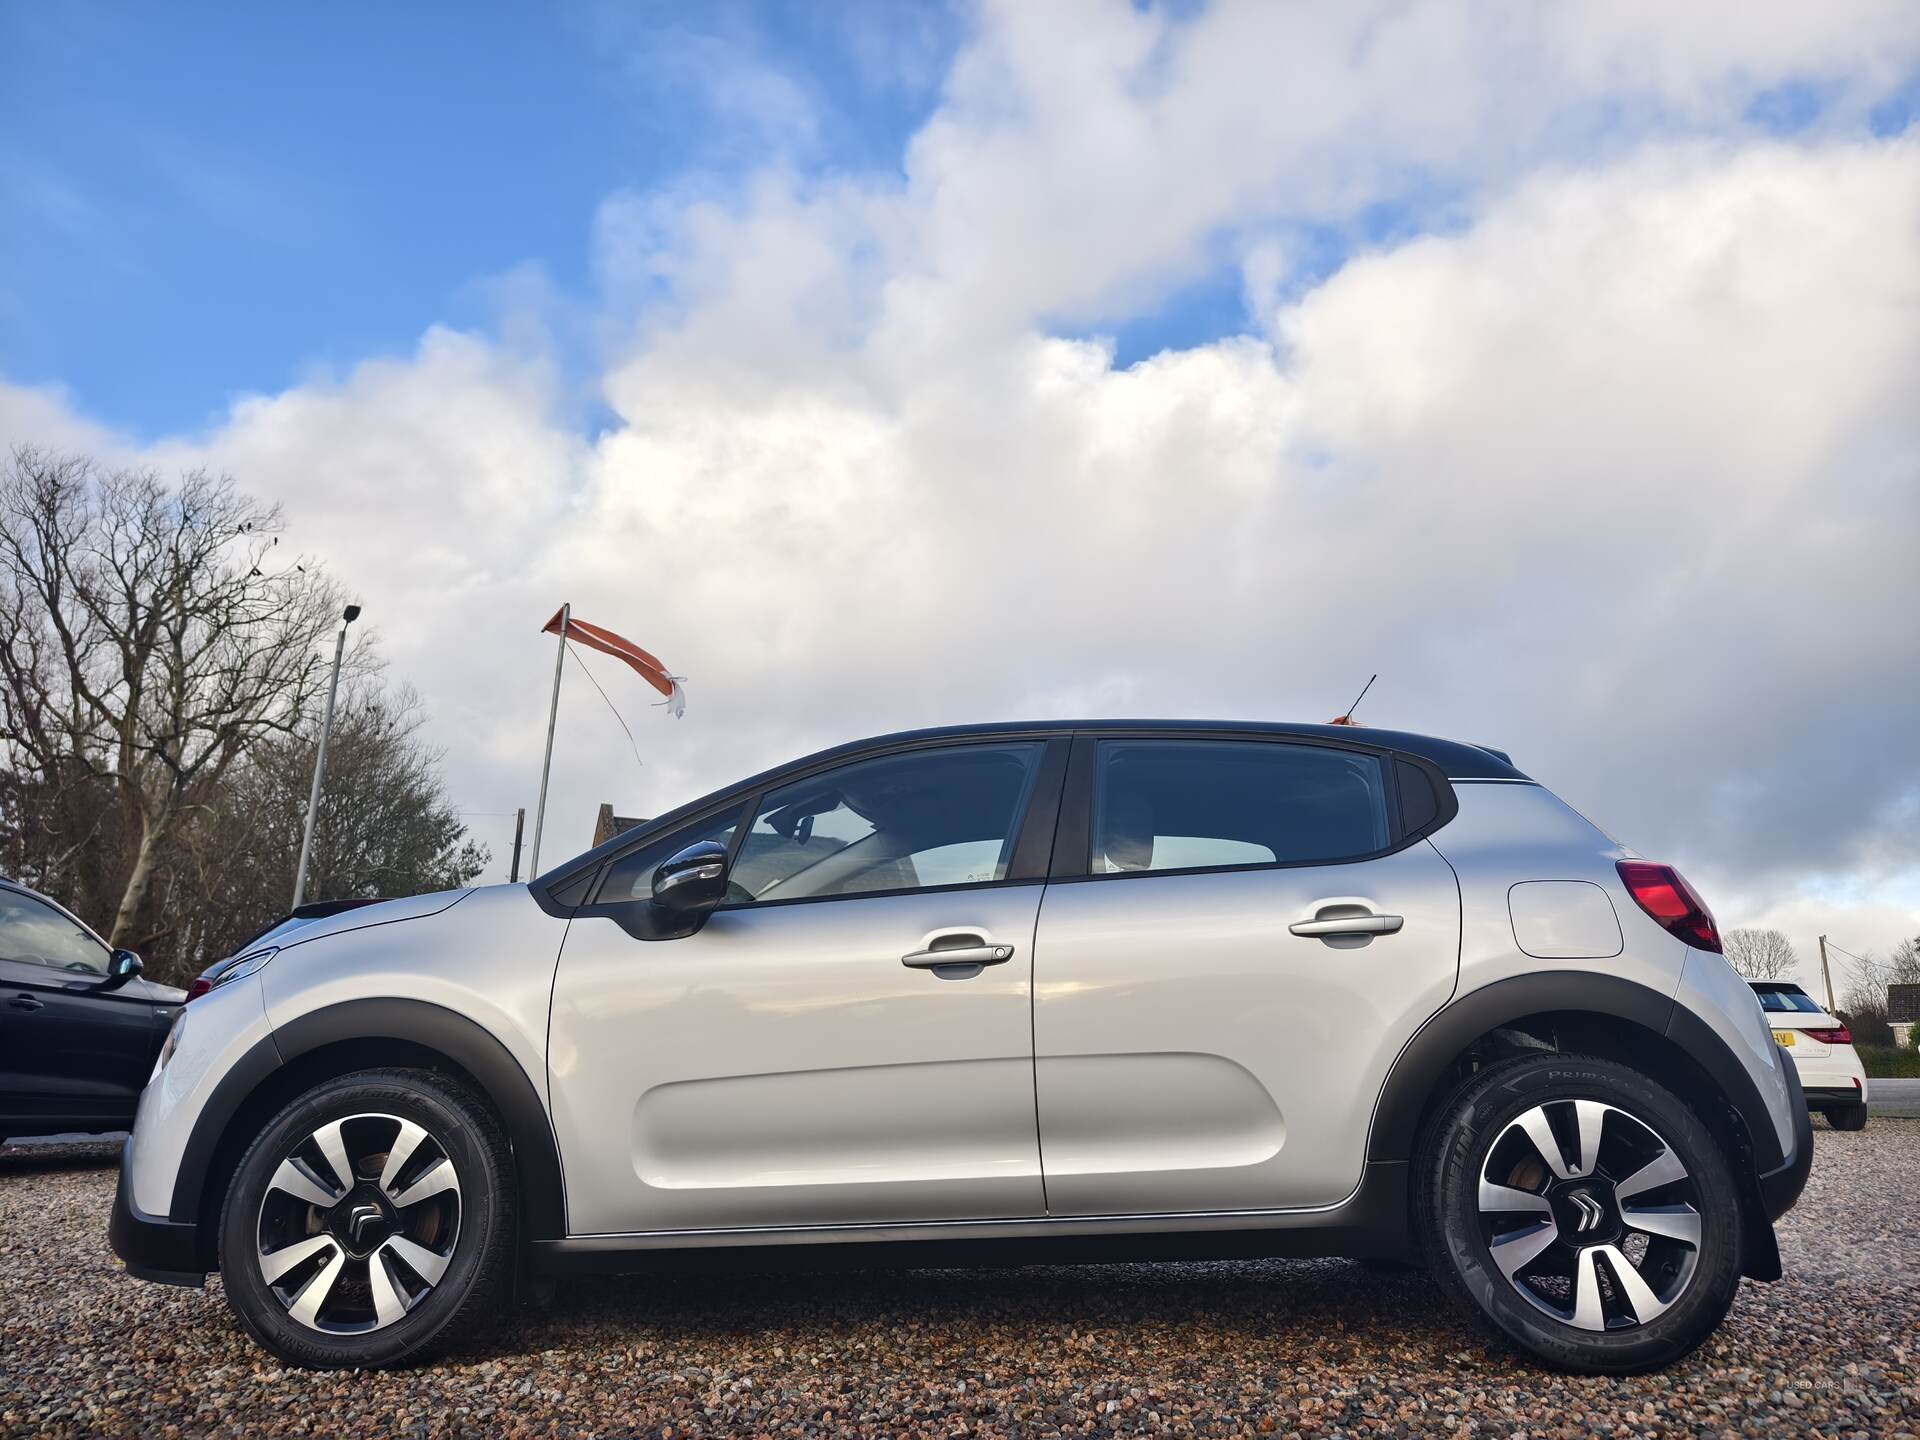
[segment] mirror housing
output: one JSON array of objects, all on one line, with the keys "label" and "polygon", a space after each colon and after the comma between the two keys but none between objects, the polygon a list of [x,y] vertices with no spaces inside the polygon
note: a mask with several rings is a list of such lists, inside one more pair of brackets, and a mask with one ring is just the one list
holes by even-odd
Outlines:
[{"label": "mirror housing", "polygon": [[652,882],[652,902],[655,906],[682,916],[703,915],[719,906],[727,896],[728,849],[715,841],[703,841],[677,852],[655,870]]},{"label": "mirror housing", "polygon": [[125,949],[116,949],[111,952],[106,978],[96,988],[101,991],[111,991],[119,988],[143,973],[143,962],[136,953]]}]

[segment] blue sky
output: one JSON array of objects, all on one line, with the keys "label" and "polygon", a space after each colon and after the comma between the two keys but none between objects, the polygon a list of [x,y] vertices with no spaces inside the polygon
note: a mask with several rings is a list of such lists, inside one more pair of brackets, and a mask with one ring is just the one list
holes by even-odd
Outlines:
[{"label": "blue sky", "polygon": [[[1,8],[0,203],[16,221],[0,231],[0,374],[17,384],[66,386],[81,407],[139,440],[215,425],[232,399],[339,372],[370,355],[405,353],[432,323],[488,329],[510,294],[560,297],[559,310],[593,304],[593,216],[607,196],[724,183],[777,155],[816,175],[897,173],[907,142],[932,111],[973,12],[939,5],[623,5],[584,0],[548,5],[149,5],[78,2]],[[1198,259],[1098,311],[1046,317],[1059,334],[1110,337],[1116,366],[1242,331],[1251,323],[1235,231],[1223,228]],[[1330,274],[1351,251],[1445,225],[1449,189],[1418,173],[1335,222],[1304,216],[1288,232],[1294,290]],[[1798,135],[1821,122],[1839,83],[1795,77],[1756,91],[1744,118],[1757,132]],[[1920,106],[1918,77],[1879,95],[1868,118],[1877,135],[1904,130]],[[598,356],[566,354],[577,377],[591,376]],[[562,349],[594,344],[561,325]]]},{"label": "blue sky", "polygon": [[[853,23],[835,28],[823,6],[661,8],[582,4],[147,5],[83,3],[0,6],[0,207],[12,218],[0,231],[0,373],[21,384],[63,383],[92,411],[140,437],[197,429],[217,419],[235,393],[279,390],[311,373],[410,348],[429,324],[485,325],[494,318],[489,279],[532,264],[565,295],[590,291],[593,214],[605,196],[751,165],[776,143],[824,166],[885,167],[929,109],[958,26],[940,10],[893,20],[874,6],[833,7]],[[717,110],[716,97],[769,77],[792,87],[760,115]],[[805,114],[811,134],[784,128],[783,104]]]}]

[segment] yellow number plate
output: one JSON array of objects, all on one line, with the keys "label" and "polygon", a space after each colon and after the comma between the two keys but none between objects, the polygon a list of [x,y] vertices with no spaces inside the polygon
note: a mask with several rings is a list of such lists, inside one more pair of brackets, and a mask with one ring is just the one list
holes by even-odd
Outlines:
[{"label": "yellow number plate", "polygon": [[1786,1030],[1773,1030],[1772,1035],[1777,1044],[1784,1048],[1792,1048],[1795,1043],[1795,1032]]}]

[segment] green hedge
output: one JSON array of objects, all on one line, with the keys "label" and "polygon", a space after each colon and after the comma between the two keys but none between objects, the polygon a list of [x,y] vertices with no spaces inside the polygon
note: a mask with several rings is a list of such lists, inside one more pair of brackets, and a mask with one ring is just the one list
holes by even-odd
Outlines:
[{"label": "green hedge", "polygon": [[1920,1050],[1863,1044],[1855,1046],[1869,1078],[1920,1078]]}]

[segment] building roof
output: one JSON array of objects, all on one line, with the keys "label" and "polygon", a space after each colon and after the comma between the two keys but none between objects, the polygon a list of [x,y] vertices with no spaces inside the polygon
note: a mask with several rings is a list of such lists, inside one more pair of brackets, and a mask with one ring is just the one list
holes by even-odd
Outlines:
[{"label": "building roof", "polygon": [[611,804],[603,802],[599,806],[595,826],[592,846],[597,847],[618,835],[645,823],[645,817],[627,817],[614,814]]}]

